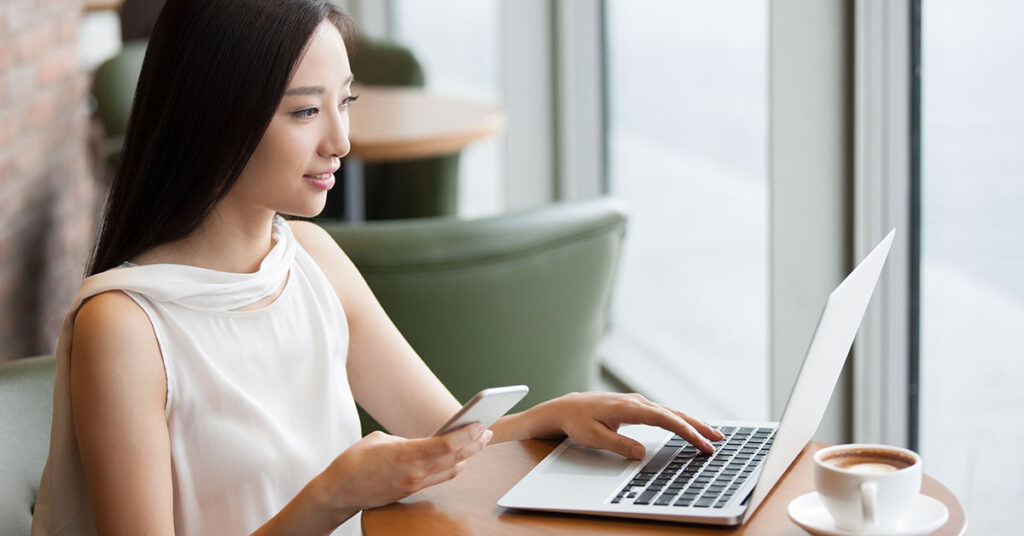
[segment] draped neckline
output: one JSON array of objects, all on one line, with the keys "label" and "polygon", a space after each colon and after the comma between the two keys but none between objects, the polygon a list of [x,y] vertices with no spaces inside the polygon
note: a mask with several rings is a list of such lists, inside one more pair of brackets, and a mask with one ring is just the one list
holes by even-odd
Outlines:
[{"label": "draped neckline", "polygon": [[[189,265],[171,264],[137,265],[127,262],[112,270],[108,277],[131,283],[126,286],[154,301],[174,303],[191,309],[207,311],[229,311],[246,307],[276,293],[283,288],[295,258],[296,242],[288,223],[278,214],[273,220],[271,237],[274,244],[261,262],[257,271],[250,273],[232,273]],[[109,274],[105,272],[88,278],[104,278]]]}]

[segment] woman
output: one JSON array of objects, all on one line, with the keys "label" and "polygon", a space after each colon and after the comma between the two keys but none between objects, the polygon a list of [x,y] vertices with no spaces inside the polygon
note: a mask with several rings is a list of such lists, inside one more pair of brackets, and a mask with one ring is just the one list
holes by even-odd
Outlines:
[{"label": "woman", "polygon": [[[142,70],[121,164],[113,185],[90,273],[66,319],[59,346],[51,447],[35,511],[33,534],[359,534],[359,512],[455,477],[467,459],[490,442],[569,435],[579,443],[641,458],[643,446],[614,432],[622,423],[646,423],[670,429],[709,452],[720,435],[705,423],[633,395],[571,394],[504,418],[487,431],[474,424],[439,437],[425,437],[460,406],[395,329],[350,261],[324,231],[310,222],[287,222],[278,215],[314,216],[322,209],[340,159],[349,151],[347,107],[355,100],[345,42],[350,20],[325,0],[170,0],[157,21]],[[394,434],[374,433],[361,439],[355,401]]]}]

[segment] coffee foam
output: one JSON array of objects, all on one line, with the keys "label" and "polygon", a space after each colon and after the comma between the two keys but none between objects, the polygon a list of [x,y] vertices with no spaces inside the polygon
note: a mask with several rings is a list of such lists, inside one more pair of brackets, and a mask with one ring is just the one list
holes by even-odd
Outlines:
[{"label": "coffee foam", "polygon": [[897,471],[914,465],[916,461],[913,457],[899,451],[876,449],[851,449],[833,452],[821,459],[822,463],[836,468],[854,472],[869,474],[876,474]]}]

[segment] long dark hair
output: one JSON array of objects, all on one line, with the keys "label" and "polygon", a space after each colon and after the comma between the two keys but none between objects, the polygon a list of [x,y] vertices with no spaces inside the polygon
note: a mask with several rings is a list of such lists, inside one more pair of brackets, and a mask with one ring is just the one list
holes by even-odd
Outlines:
[{"label": "long dark hair", "polygon": [[182,238],[196,229],[217,203],[230,190],[261,139],[278,106],[295,67],[316,27],[326,19],[334,24],[350,46],[354,30],[354,21],[330,0],[168,0],[158,18],[148,44],[127,129],[121,160],[113,181],[89,273],[94,274],[110,269],[157,245]]}]

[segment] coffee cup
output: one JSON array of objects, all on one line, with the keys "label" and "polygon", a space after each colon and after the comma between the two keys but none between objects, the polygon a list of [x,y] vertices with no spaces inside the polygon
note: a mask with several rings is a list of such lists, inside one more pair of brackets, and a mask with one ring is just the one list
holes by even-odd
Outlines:
[{"label": "coffee cup", "polygon": [[920,492],[922,476],[922,462],[920,456],[912,451],[898,447],[875,444],[847,444],[824,448],[815,453],[814,477],[816,490],[839,529],[850,531],[876,531],[890,529],[898,520],[900,516],[910,510]]}]

